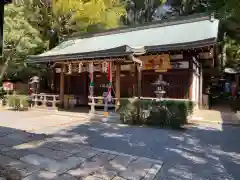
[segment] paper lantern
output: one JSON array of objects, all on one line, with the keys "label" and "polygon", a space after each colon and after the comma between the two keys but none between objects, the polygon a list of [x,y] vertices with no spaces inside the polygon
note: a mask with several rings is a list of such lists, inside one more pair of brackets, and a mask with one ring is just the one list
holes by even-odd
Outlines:
[{"label": "paper lantern", "polygon": [[72,63],[68,64],[68,74],[72,74],[72,64],[70,64]]},{"label": "paper lantern", "polygon": [[102,65],[102,72],[107,73],[108,71],[108,63],[107,62],[103,62]]},{"label": "paper lantern", "polygon": [[83,65],[84,64],[80,63],[78,65],[78,73],[82,73],[83,71]]}]

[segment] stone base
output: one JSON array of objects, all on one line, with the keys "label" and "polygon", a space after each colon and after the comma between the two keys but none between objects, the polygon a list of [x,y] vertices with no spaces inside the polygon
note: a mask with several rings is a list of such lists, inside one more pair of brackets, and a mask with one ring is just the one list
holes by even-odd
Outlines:
[{"label": "stone base", "polygon": [[120,119],[120,115],[114,112],[109,112],[108,116],[104,116],[104,112],[102,111],[96,111],[93,113],[89,113],[92,117],[94,119],[100,119],[101,122],[108,123],[121,123]]}]

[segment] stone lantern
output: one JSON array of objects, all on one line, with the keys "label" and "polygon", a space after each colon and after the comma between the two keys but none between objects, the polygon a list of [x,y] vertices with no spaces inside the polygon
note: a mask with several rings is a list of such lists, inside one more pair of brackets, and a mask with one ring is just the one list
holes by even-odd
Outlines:
[{"label": "stone lantern", "polygon": [[162,75],[159,75],[158,79],[153,83],[151,84],[156,87],[156,90],[153,92],[155,93],[157,98],[160,99],[162,99],[166,92],[165,90],[166,86],[167,86],[170,84],[162,80]]}]

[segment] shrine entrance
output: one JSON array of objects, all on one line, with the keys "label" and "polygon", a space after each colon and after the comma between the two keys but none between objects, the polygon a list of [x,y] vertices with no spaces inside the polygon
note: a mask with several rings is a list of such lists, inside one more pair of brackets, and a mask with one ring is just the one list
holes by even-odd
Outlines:
[{"label": "shrine entrance", "polygon": [[[72,62],[62,63],[55,66],[60,67],[59,73],[60,72],[57,78],[59,79],[60,108],[64,108],[66,110],[76,110],[83,107],[89,107],[92,114],[99,110],[106,112],[110,111],[115,112],[119,105],[120,95],[120,78],[121,66],[126,60],[126,58],[122,58],[120,61],[118,58],[117,62],[113,59],[109,60],[103,59],[91,61]],[[130,65],[135,63],[133,61],[129,61]]]}]

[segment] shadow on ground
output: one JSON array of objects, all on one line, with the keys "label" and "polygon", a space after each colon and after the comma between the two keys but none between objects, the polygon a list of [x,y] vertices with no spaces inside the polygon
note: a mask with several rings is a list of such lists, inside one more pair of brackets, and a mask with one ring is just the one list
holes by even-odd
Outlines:
[{"label": "shadow on ground", "polygon": [[[45,179],[49,179],[54,178],[54,173],[50,172],[60,168],[48,161],[42,163],[46,165],[46,170],[42,167],[40,172],[37,165],[41,163],[41,159],[35,158],[30,156],[30,161],[34,162],[34,166],[27,166],[19,162],[26,159],[25,157],[35,153],[41,157],[48,157],[60,162],[62,162],[75,154],[79,153],[79,149],[89,147],[108,150],[112,152],[118,152],[126,154],[154,159],[163,161],[163,166],[155,179],[166,180],[186,180],[190,179],[199,180],[236,180],[240,179],[240,173],[239,169],[240,161],[240,143],[239,138],[240,132],[240,128],[229,126],[221,126],[213,128],[205,126],[194,127],[190,127],[183,131],[177,131],[162,129],[134,127],[130,127],[122,125],[112,124],[108,124],[93,122],[89,122],[81,125],[64,128],[52,134],[42,134],[32,133],[4,127],[0,127],[0,164],[5,165],[10,165],[24,172],[23,176],[28,177],[31,173],[36,173]],[[81,167],[79,163],[75,166]],[[68,172],[68,168],[63,172]],[[81,161],[81,158],[76,161]]]}]

